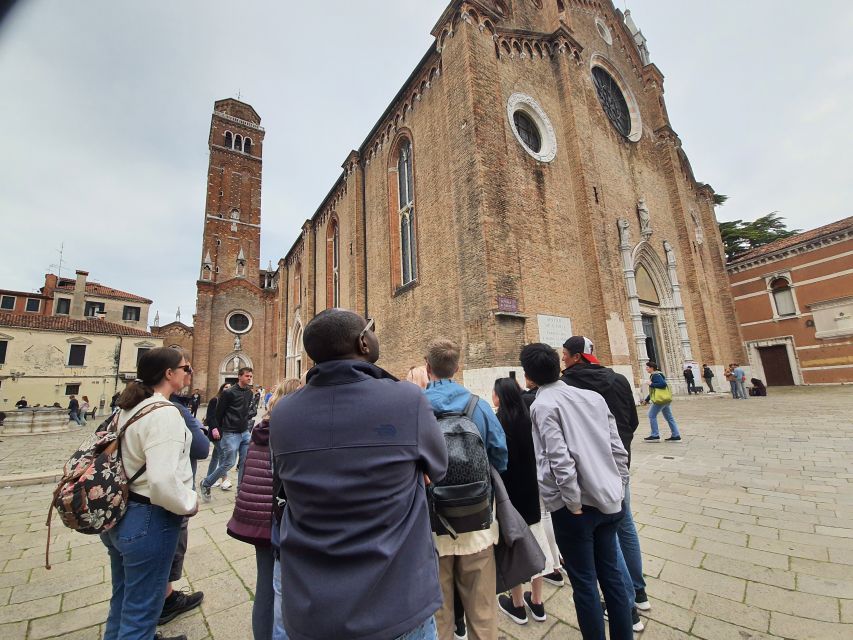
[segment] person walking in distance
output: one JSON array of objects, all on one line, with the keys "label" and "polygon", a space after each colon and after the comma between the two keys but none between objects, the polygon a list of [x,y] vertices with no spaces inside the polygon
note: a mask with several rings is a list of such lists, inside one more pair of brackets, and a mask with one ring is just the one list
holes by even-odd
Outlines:
[{"label": "person walking in distance", "polygon": [[75,422],[79,426],[85,426],[85,421],[80,414],[80,404],[75,395],[69,395],[69,405],[67,409],[68,410],[69,420]]},{"label": "person walking in distance", "polygon": [[651,405],[648,415],[650,421],[651,433],[644,441],[653,442],[660,441],[659,429],[657,417],[659,413],[663,413],[672,434],[665,441],[676,442],[681,441],[680,433],[676,422],[672,414],[671,407],[672,394],[665,377],[663,373],[659,371],[658,366],[654,361],[647,361],[646,370],[650,377],[650,393],[642,403],[647,406],[651,401]]},{"label": "person walking in distance", "polygon": [[746,391],[746,373],[739,363],[735,363],[732,373],[734,377],[738,396],[741,399],[748,399],[748,395]]},{"label": "person walking in distance", "polygon": [[[459,533],[455,539],[448,535],[433,535],[439,558],[439,575],[444,603],[436,616],[439,640],[451,640],[454,632],[454,589],[458,592],[465,614],[468,636],[471,640],[497,640],[496,570],[494,549],[499,533],[497,520],[493,519],[489,529]],[[427,373],[431,381],[424,392],[435,413],[451,412],[463,413],[471,399],[471,392],[451,379],[459,370],[460,348],[454,341],[440,337],[429,344],[426,356]],[[487,401],[478,399],[471,418],[478,430],[489,462],[500,474],[507,469],[508,456],[504,430]]]},{"label": "person walking in distance", "polygon": [[[639,422],[633,390],[627,379],[609,368],[602,366],[594,354],[594,345],[590,339],[584,336],[572,336],[564,342],[562,361],[564,368],[561,379],[570,386],[596,392],[603,398],[615,420],[620,439],[628,455],[627,465],[630,471],[631,455],[631,444]],[[620,570],[632,607],[632,624],[635,632],[643,631],[644,625],[637,610],[651,610],[646,591],[646,584],[643,576],[641,551],[639,538],[631,510],[630,482],[625,484],[624,515],[618,526],[617,533],[618,538],[617,557]]]},{"label": "person walking in distance", "polygon": [[195,389],[191,397],[190,402],[190,410],[193,417],[196,417],[200,405],[201,399],[201,394],[199,389]]},{"label": "person walking in distance", "polygon": [[251,384],[253,377],[253,369],[245,367],[238,370],[238,383],[222,392],[216,407],[216,426],[211,429],[212,438],[221,438],[218,464],[199,485],[199,491],[203,500],[208,503],[211,499],[211,488],[217,479],[225,479],[229,470],[234,466],[243,438],[243,434],[249,427],[249,413],[252,402]]},{"label": "person walking in distance", "polygon": [[447,451],[441,430],[421,389],[414,385],[400,381],[375,365],[381,352],[373,321],[336,307],[320,312],[304,327],[303,344],[308,357],[317,364],[307,372],[307,385],[277,402],[270,419],[270,446],[274,470],[286,500],[280,530],[282,609],[285,630],[290,640],[311,640],[332,638],[369,640],[430,640],[435,638],[434,613],[442,603],[427,506],[425,475],[437,482],[446,474]]},{"label": "person walking in distance", "polygon": [[553,347],[540,343],[524,346],[519,357],[526,377],[539,387],[531,410],[540,494],[547,508],[551,511],[555,534],[573,590],[573,597],[580,630],[584,640],[605,640],[603,611],[599,597],[599,585],[606,603],[611,640],[633,640],[631,605],[617,561],[617,528],[624,514],[624,488],[628,482],[628,455],[621,441],[615,420],[602,396],[593,391],[571,387],[560,380],[560,359]]},{"label": "person walking in distance", "polygon": [[715,376],[709,365],[703,363],[703,377],[708,387],[709,393],[716,393],[713,387],[712,380]]},{"label": "person walking in distance", "polygon": [[725,379],[729,382],[730,386],[730,390],[733,399],[738,399],[738,389],[736,380],[735,376],[733,372],[736,365],[730,363],[726,368],[724,373]]},{"label": "person walking in distance", "polygon": [[25,397],[26,396],[22,396],[20,400],[16,402],[15,406],[17,410],[18,409],[28,408],[28,403]]},{"label": "person walking in distance", "polygon": [[688,395],[695,393],[698,395],[698,390],[695,385],[695,377],[692,368],[688,365],[686,365],[683,371],[683,376],[687,385]]}]

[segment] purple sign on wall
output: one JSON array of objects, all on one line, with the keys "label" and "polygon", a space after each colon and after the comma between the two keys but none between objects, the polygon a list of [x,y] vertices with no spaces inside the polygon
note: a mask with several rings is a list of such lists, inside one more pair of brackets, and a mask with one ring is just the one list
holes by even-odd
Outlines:
[{"label": "purple sign on wall", "polygon": [[498,311],[503,312],[518,313],[518,302],[517,298],[510,297],[506,296],[498,296],[497,299]]}]

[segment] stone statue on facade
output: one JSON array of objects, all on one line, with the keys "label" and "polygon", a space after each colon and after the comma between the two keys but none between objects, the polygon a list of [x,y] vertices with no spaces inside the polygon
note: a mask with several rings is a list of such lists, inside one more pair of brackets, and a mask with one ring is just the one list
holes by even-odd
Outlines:
[{"label": "stone statue on facade", "polygon": [[236,351],[240,351],[242,347],[241,346],[241,340],[239,335],[235,335],[234,342],[233,350]]},{"label": "stone statue on facade", "polygon": [[691,207],[690,209],[690,213],[695,229],[695,237],[697,245],[702,245],[704,241],[704,232],[702,228],[700,219],[695,209]]},{"label": "stone statue on facade", "polygon": [[643,238],[647,240],[652,234],[651,220],[649,210],[643,197],[638,201],[637,209],[640,225],[640,231]]},{"label": "stone statue on facade", "polygon": [[235,355],[232,360],[232,370],[236,372],[237,371],[239,370],[241,365],[241,361],[239,357]]},{"label": "stone statue on facade", "polygon": [[620,246],[625,247],[630,247],[631,243],[630,230],[630,225],[629,221],[621,217],[617,222],[618,229],[619,233],[620,242]]}]

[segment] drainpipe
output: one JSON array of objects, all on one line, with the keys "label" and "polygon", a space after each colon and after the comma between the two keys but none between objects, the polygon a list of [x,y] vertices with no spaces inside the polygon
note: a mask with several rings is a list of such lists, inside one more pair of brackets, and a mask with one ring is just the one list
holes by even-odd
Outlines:
[{"label": "drainpipe", "polygon": [[364,296],[365,300],[364,315],[367,318],[369,314],[368,283],[368,271],[367,230],[366,195],[366,188],[365,165],[360,159],[359,163],[361,179],[362,219],[363,230],[364,252],[363,258],[364,262]]}]

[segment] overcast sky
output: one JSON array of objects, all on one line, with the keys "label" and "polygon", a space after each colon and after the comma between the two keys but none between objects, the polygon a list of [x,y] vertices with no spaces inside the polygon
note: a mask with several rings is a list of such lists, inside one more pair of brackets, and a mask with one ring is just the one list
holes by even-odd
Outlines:
[{"label": "overcast sky", "polygon": [[[164,325],[180,305],[184,322],[191,322],[199,264],[208,157],[207,138],[214,100],[239,94],[260,113],[266,132],[264,154],[262,266],[284,255],[335,180],[347,153],[361,142],[431,43],[430,30],[446,5],[447,0],[329,0],[325,2],[189,0],[169,2],[30,0],[19,2],[0,26],[0,119],[3,138],[0,173],[0,288],[34,291],[57,262],[64,241],[63,276],[85,268],[93,279],[152,298]],[[634,18],[648,39],[651,57],[664,74],[668,112],[698,178],[731,198],[718,212],[719,220],[750,219],[778,210],[793,228],[809,229],[850,215],[853,198],[853,54],[846,43],[853,28],[853,3],[837,0],[804,3],[798,0],[627,0]]]}]

